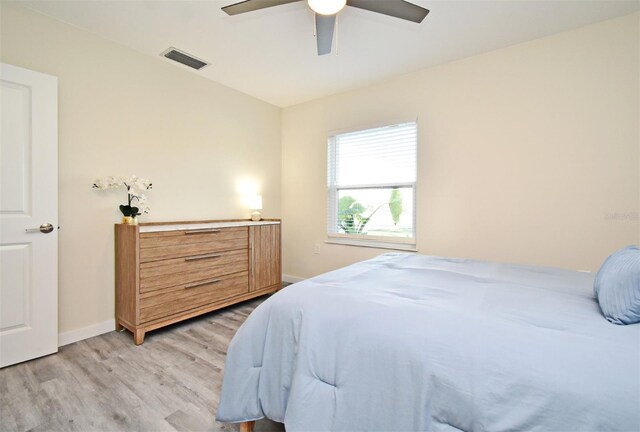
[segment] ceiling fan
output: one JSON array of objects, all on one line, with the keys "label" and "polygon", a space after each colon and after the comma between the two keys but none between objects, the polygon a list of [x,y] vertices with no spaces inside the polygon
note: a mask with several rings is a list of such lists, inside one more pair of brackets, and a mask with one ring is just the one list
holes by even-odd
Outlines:
[{"label": "ceiling fan", "polygon": [[[317,48],[318,55],[324,55],[331,52],[334,31],[336,20],[336,14],[346,6],[354,7],[418,23],[422,22],[429,12],[429,10],[403,0],[306,0],[309,6],[315,13],[316,34]],[[230,15],[234,15],[271,7],[297,2],[305,0],[246,0],[241,2],[222,7],[223,11]]]}]

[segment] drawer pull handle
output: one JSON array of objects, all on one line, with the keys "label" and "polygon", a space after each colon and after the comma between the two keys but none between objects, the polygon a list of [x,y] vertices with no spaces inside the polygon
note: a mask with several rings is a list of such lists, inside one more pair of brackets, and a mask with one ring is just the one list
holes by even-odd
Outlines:
[{"label": "drawer pull handle", "polygon": [[185,288],[192,288],[204,285],[217,283],[221,281],[218,279],[210,279],[212,280],[208,280],[196,282],[185,285]]},{"label": "drawer pull handle", "polygon": [[212,233],[219,233],[220,231],[220,229],[210,229],[204,228],[206,229],[199,229],[187,231],[184,232],[186,236],[187,235],[199,234]]},{"label": "drawer pull handle", "polygon": [[212,259],[219,258],[222,256],[219,254],[205,254],[207,255],[202,255],[189,257],[185,258],[185,262],[194,261],[208,259]]}]

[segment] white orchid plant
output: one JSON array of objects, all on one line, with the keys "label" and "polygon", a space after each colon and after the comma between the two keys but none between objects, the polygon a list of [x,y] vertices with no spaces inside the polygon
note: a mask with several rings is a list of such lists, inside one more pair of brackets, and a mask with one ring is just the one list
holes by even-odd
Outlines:
[{"label": "white orchid plant", "polygon": [[95,180],[92,187],[100,190],[115,189],[125,186],[127,190],[127,204],[120,205],[119,208],[125,217],[135,217],[144,213],[148,213],[150,209],[146,202],[148,197],[142,192],[152,188],[152,184],[150,180],[133,175],[129,177],[122,176],[118,177],[111,176],[100,178]]}]

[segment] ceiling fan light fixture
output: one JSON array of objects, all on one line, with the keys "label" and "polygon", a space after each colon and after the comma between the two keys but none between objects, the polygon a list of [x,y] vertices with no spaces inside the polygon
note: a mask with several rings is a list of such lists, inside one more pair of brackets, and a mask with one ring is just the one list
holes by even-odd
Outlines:
[{"label": "ceiling fan light fixture", "polygon": [[333,15],[337,13],[344,8],[346,4],[346,0],[307,0],[310,8],[316,13],[323,15]]}]

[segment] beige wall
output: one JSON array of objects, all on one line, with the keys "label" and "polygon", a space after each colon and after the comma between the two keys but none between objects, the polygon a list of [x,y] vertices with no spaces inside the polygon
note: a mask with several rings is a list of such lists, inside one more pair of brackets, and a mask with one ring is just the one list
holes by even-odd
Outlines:
[{"label": "beige wall", "polygon": [[[380,250],[325,244],[326,140],[328,131],[382,125],[417,117],[419,126],[417,242],[420,253],[596,270],[604,258],[616,248],[638,242],[640,198],[639,173],[639,14],[635,14],[403,76],[382,84],[287,108],[283,112],[283,190],[284,274],[306,278],[384,252]],[[314,243],[322,245],[320,256],[313,253]]]},{"label": "beige wall", "polygon": [[[248,213],[239,201],[242,185],[256,185],[264,197],[264,216],[279,217],[284,216],[284,273],[304,278],[379,254],[382,250],[325,244],[326,132],[418,118],[420,133],[418,208],[418,246],[421,253],[591,269],[596,269],[611,249],[640,240],[640,208],[639,51],[637,14],[407,75],[378,85],[282,110],[168,64],[29,11],[3,3],[1,10],[0,57],[2,61],[59,77],[60,265],[60,332],[65,332],[113,319],[113,223],[119,220],[117,206],[125,198],[122,192],[102,193],[89,188],[96,176],[133,173],[153,179],[154,189],[149,193],[152,210],[143,220],[245,217]],[[322,245],[320,255],[312,254],[315,243]]]},{"label": "beige wall", "polygon": [[114,318],[113,224],[121,218],[117,207],[126,197],[122,191],[110,193],[90,189],[93,179],[98,176],[135,174],[151,178],[155,188],[149,193],[151,210],[142,220],[161,220],[247,217],[249,213],[240,203],[238,189],[244,182],[255,183],[264,196],[264,216],[279,217],[281,196],[281,109],[199,77],[178,67],[99,38],[70,26],[24,9],[4,4],[2,9],[0,58],[4,62],[57,76],[59,80],[59,220],[61,227],[59,242],[59,331],[66,332]]}]

